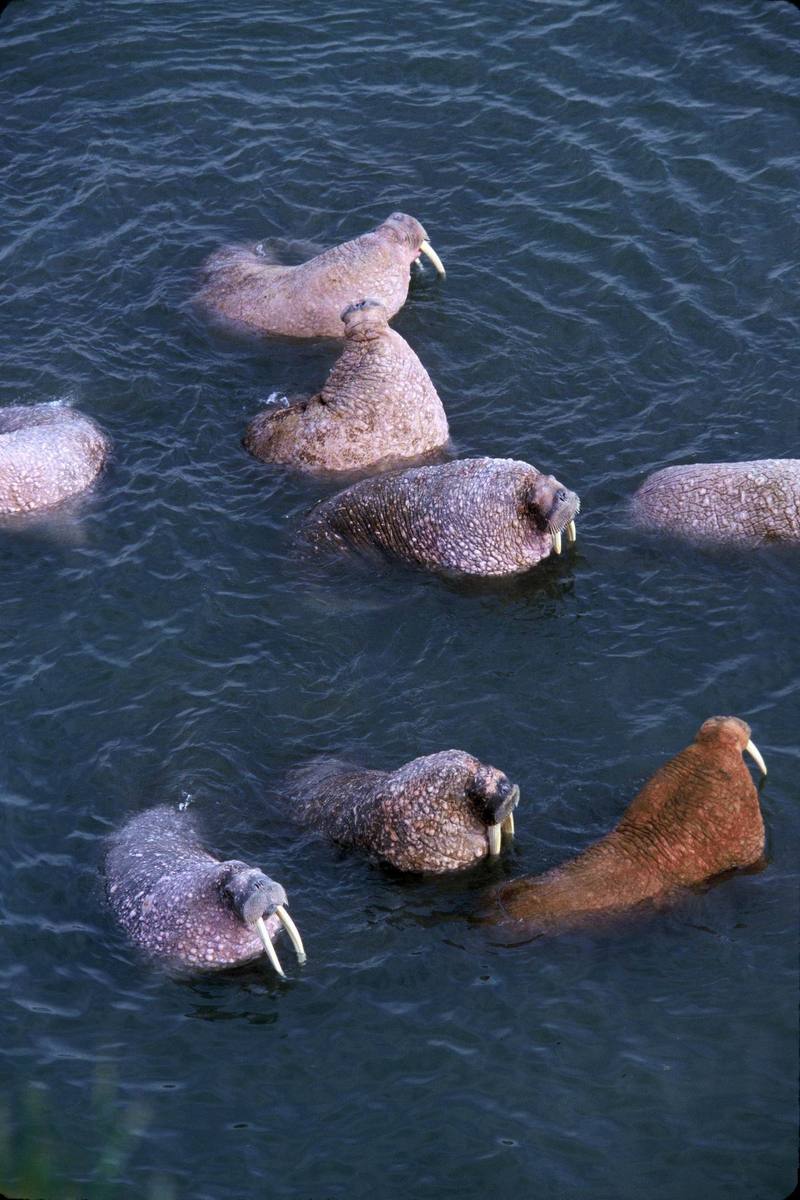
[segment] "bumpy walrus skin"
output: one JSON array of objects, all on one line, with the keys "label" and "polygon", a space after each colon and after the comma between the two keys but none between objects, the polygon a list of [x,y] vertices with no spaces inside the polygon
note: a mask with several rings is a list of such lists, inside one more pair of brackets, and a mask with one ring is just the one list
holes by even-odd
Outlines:
[{"label": "bumpy walrus skin", "polygon": [[261,918],[269,938],[273,940],[283,925],[276,910],[287,903],[284,889],[257,869],[237,860],[220,862],[203,848],[190,814],[160,806],[137,815],[111,837],[106,860],[106,892],[112,910],[129,937],[148,956],[174,970],[210,970],[228,968],[256,959],[266,949],[255,923]]},{"label": "bumpy walrus skin", "polygon": [[257,332],[299,337],[343,337],[340,315],[345,307],[361,297],[373,297],[384,305],[390,317],[405,303],[410,279],[410,265],[423,252],[430,253],[424,228],[414,217],[395,212],[377,228],[353,240],[330,248],[301,265],[287,266],[272,264],[247,247],[228,247],[212,255],[204,267],[204,282],[197,298],[200,305],[213,314]]},{"label": "bumpy walrus skin", "polygon": [[662,469],[649,476],[632,500],[634,518],[640,525],[699,541],[753,545],[769,541],[800,542],[800,459],[766,459],[746,462],[681,465]]},{"label": "bumpy walrus skin", "polygon": [[18,405],[0,408],[0,515],[25,514],[51,508],[87,490],[101,471],[110,451],[110,440],[91,419],[59,402],[24,406]]},{"label": "bumpy walrus skin", "polygon": [[341,316],[346,340],[343,353],[332,369],[321,392],[284,409],[263,411],[250,422],[243,445],[257,458],[309,470],[350,471],[397,459],[421,457],[443,447],[448,439],[448,421],[437,393],[420,360],[405,340],[388,326],[388,312],[380,302],[368,298],[347,307]]},{"label": "bumpy walrus skin", "polygon": [[763,856],[765,836],[757,791],[742,755],[746,747],[753,753],[749,727],[736,717],[712,717],[703,724],[691,744],[660,768],[637,795],[617,825],[610,833],[575,858],[539,876],[523,876],[496,889],[482,919],[499,926],[513,938],[537,936],[583,926],[598,918],[617,915],[645,902],[666,898],[729,870],[752,865]]},{"label": "bumpy walrus skin", "polygon": [[295,817],[301,822],[317,829],[342,846],[358,848],[402,871],[442,873],[472,866],[492,852],[487,830],[496,826],[498,844],[501,826],[508,821],[519,798],[519,789],[500,771],[459,750],[448,750],[412,760],[393,772],[363,770],[339,763],[314,764],[295,772],[287,788]]},{"label": "bumpy walrus skin", "polygon": [[361,481],[314,508],[302,529],[305,540],[315,546],[375,548],[391,557],[422,568],[478,576],[502,576],[527,571],[560,546],[562,529],[574,532],[574,518],[580,507],[578,496],[525,462],[507,459],[476,458],[394,472]]}]

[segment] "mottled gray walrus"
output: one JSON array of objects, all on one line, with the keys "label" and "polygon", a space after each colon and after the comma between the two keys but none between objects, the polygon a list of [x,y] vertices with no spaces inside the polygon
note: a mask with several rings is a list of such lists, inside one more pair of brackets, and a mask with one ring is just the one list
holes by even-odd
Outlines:
[{"label": "mottled gray walrus", "polygon": [[641,525],[698,540],[754,545],[768,541],[800,541],[800,459],[766,459],[745,462],[681,465],[665,468],[652,474],[632,498],[634,518]]},{"label": "mottled gray walrus", "polygon": [[271,940],[285,926],[301,962],[306,960],[301,938],[286,910],[286,894],[283,888],[260,870],[237,860],[220,862],[203,848],[190,815],[162,806],[138,814],[111,838],[106,861],[106,891],[112,910],[128,934],[139,947],[172,969],[222,969],[245,963],[266,952],[278,974],[284,975]]},{"label": "mottled gray walrus", "polygon": [[96,479],[110,453],[110,440],[92,420],[62,402],[19,405],[0,408],[0,515],[25,514],[52,507],[86,490]]},{"label": "mottled gray walrus", "polygon": [[538,876],[525,876],[501,885],[493,894],[484,918],[511,933],[527,937],[564,930],[650,902],[666,900],[681,891],[730,870],[750,866],[763,856],[765,835],[758,794],[742,755],[748,751],[766,776],[765,762],[750,738],[750,728],[737,717],[719,716],[706,719],[690,745],[663,765],[641,789],[612,832],[574,858]]},{"label": "mottled gray walrus", "polygon": [[344,349],[320,393],[283,409],[272,408],[257,415],[249,424],[243,445],[258,458],[306,469],[355,470],[388,460],[423,456],[444,446],[449,436],[445,411],[425,368],[407,342],[388,326],[388,310],[379,302],[369,299],[350,305],[341,315],[346,339]]},{"label": "mottled gray walrus", "polygon": [[459,750],[448,750],[412,760],[392,772],[364,770],[337,763],[313,764],[294,773],[288,789],[297,819],[320,830],[341,845],[362,849],[402,871],[440,873],[466,867],[500,851],[501,831],[514,834],[513,811],[519,799],[519,789],[500,771]]},{"label": "mottled gray walrus", "polygon": [[444,275],[443,265],[429,244],[425,230],[414,217],[395,212],[377,228],[353,240],[328,249],[306,262],[295,266],[275,265],[248,247],[227,247],[215,253],[206,263],[204,281],[197,299],[210,312],[258,332],[305,337],[342,337],[341,311],[359,297],[371,296],[383,303],[390,317],[405,303],[409,284],[411,263],[423,252],[431,259],[440,275]]},{"label": "mottled gray walrus", "polygon": [[502,576],[529,570],[554,550],[560,554],[562,530],[574,541],[579,498],[552,477],[519,460],[478,458],[404,470],[363,480],[317,506],[309,515],[302,534],[314,546],[377,548],[388,555],[423,568],[480,576]]}]

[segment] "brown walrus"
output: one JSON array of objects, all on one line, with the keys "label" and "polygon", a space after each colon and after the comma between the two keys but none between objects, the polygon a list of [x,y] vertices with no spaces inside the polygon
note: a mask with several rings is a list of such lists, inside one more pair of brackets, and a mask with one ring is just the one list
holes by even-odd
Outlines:
[{"label": "brown walrus", "polygon": [[519,789],[500,771],[459,750],[448,750],[412,760],[392,772],[364,770],[333,762],[313,764],[294,773],[288,786],[297,819],[318,829],[341,845],[362,849],[402,871],[440,873],[466,867],[500,851],[501,831],[514,834],[513,810],[519,799]]},{"label": "brown walrus", "polygon": [[486,919],[514,935],[533,936],[581,926],[590,919],[613,915],[697,884],[726,871],[755,863],[763,855],[765,835],[757,792],[742,756],[746,749],[766,775],[766,765],[750,739],[750,728],[739,718],[718,716],[706,720],[689,746],[661,767],[636,796],[618,824],[610,833],[575,858],[543,874],[518,878],[496,889]]},{"label": "brown walrus", "polygon": [[681,465],[665,468],[650,475],[632,499],[633,511],[638,524],[699,540],[755,545],[767,541],[800,541],[800,459],[766,459],[746,462]]},{"label": "brown walrus", "polygon": [[387,460],[422,456],[447,444],[448,426],[444,409],[429,376],[411,347],[400,335],[389,328],[387,310],[380,302],[368,299],[347,307],[341,315],[346,339],[344,351],[332,369],[320,393],[283,409],[264,410],[250,422],[243,445],[258,458],[308,469],[355,470]]},{"label": "brown walrus", "polygon": [[525,462],[507,459],[475,458],[405,470],[363,480],[315,507],[302,530],[307,541],[318,546],[376,548],[390,556],[423,568],[480,576],[502,576],[530,569],[554,550],[560,554],[562,530],[575,541],[575,518],[580,506],[578,496]]},{"label": "brown walrus", "polygon": [[28,406],[18,405],[0,408],[0,514],[24,514],[52,507],[86,490],[94,481],[104,465],[110,451],[109,439],[92,420],[61,402]]},{"label": "brown walrus", "polygon": [[137,814],[111,838],[106,861],[106,892],[114,913],[133,941],[150,956],[175,969],[224,969],[253,960],[265,950],[275,971],[284,975],[272,942],[282,927],[286,929],[301,963],[306,957],[300,936],[286,909],[285,889],[261,871],[237,860],[221,862],[203,848],[190,815],[162,806]]},{"label": "brown walrus", "polygon": [[328,249],[304,263],[294,266],[275,265],[247,247],[226,247],[206,261],[204,283],[196,299],[215,314],[258,332],[304,337],[342,337],[341,313],[356,297],[372,296],[383,304],[391,318],[405,302],[409,285],[411,264],[422,253],[429,257],[442,277],[445,269],[427,240],[426,232],[416,219],[403,213],[394,213],[377,228],[353,240]]}]

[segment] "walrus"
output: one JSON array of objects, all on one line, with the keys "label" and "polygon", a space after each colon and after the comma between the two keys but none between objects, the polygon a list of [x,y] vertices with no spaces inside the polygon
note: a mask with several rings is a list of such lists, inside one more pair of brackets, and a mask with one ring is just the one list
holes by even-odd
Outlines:
[{"label": "walrus", "polygon": [[346,340],[344,350],[318,394],[292,404],[289,408],[266,410],[255,417],[248,426],[243,445],[258,458],[301,468],[346,471],[372,466],[383,460],[419,457],[443,447],[448,439],[448,421],[437,393],[420,360],[405,340],[388,326],[388,312],[383,304],[370,298],[348,306],[341,315]]},{"label": "walrus", "polygon": [[593,919],[615,915],[648,901],[660,900],[729,870],[755,864],[763,855],[765,836],[758,795],[742,755],[746,750],[766,776],[766,764],[752,741],[750,727],[737,717],[717,716],[704,721],[691,744],[662,766],[638,793],[613,831],[576,857],[540,875],[519,878],[497,888],[481,919],[500,926],[513,936],[531,937],[581,926]]},{"label": "walrus", "polygon": [[53,507],[89,488],[101,471],[110,451],[110,442],[106,435],[91,419],[60,402],[29,405],[16,405],[0,408],[0,515],[25,514]]},{"label": "walrus", "polygon": [[501,832],[514,836],[514,811],[519,799],[519,790],[504,773],[459,750],[451,749],[415,759],[390,772],[361,769],[337,762],[310,765],[295,772],[289,781],[288,792],[296,819],[319,830],[340,845],[361,849],[401,871],[442,873],[470,866],[501,851]]},{"label": "walrus", "polygon": [[634,517],[641,525],[701,541],[755,545],[769,541],[800,542],[800,459],[766,459],[742,462],[679,465],[662,469],[648,477],[634,496],[632,501]]},{"label": "walrus", "polygon": [[372,296],[383,304],[391,318],[405,302],[409,285],[411,264],[423,253],[431,260],[440,276],[445,276],[444,266],[428,241],[424,227],[414,218],[396,211],[379,226],[357,238],[328,249],[302,264],[290,266],[272,264],[249,247],[227,247],[213,254],[205,264],[203,285],[197,296],[199,303],[212,313],[257,332],[302,337],[343,337],[340,312],[358,297]]},{"label": "walrus", "polygon": [[272,942],[282,927],[286,929],[301,964],[306,957],[300,936],[286,909],[287,900],[284,888],[258,869],[238,860],[219,861],[203,848],[190,815],[161,805],[135,816],[112,837],[106,859],[106,893],[114,913],[135,944],[152,957],[175,969],[223,969],[246,963],[265,951],[278,975],[285,976]]},{"label": "walrus", "polygon": [[301,535],[313,546],[376,548],[386,555],[423,568],[478,576],[502,576],[529,570],[553,551],[560,554],[564,529],[570,541],[576,540],[575,519],[580,507],[579,498],[555,479],[523,461],[482,457],[455,461],[439,465],[418,467],[365,479],[316,506],[305,521]]}]

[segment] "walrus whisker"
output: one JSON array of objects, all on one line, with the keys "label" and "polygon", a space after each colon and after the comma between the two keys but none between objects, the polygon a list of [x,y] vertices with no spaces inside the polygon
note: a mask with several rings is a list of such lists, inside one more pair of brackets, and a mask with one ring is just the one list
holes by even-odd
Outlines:
[{"label": "walrus whisker", "polygon": [[285,973],[282,968],[276,952],[270,938],[264,922],[263,917],[259,917],[255,923],[256,929],[263,944],[268,957],[277,974],[282,978],[286,978]]},{"label": "walrus whisker", "polygon": [[487,827],[487,835],[489,846],[489,851],[490,855],[495,856],[499,855],[501,850],[501,824],[494,824]]},{"label": "walrus whisker", "polygon": [[307,957],[300,934],[294,922],[282,904],[276,907],[275,912],[283,924],[294,947],[299,964],[303,964],[307,961]]},{"label": "walrus whisker", "polygon": [[764,759],[751,739],[749,740],[745,747],[745,751],[750,754],[762,773],[762,775],[766,777],[767,773],[767,768]]},{"label": "walrus whisker", "polygon": [[420,249],[431,261],[439,275],[444,278],[446,274],[444,266],[441,260],[430,244],[425,239],[421,244]]},{"label": "walrus whisker", "polygon": [[501,832],[507,836],[513,838],[515,834],[515,822],[513,812],[510,812],[501,825]]}]

